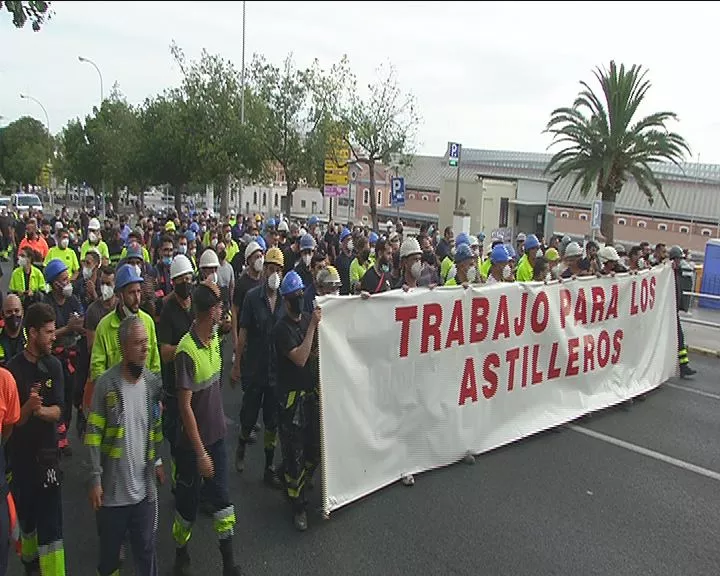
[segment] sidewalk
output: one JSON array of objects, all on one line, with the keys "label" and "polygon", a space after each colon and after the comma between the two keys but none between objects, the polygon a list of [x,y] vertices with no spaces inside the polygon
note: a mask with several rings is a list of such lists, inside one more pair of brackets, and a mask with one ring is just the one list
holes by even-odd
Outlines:
[{"label": "sidewalk", "polygon": [[[720,310],[705,308],[701,308],[694,305],[688,313],[680,312],[680,316],[687,346],[690,351],[707,355],[720,357]],[[704,326],[692,323],[688,321],[682,322],[683,318],[690,320],[699,320],[705,322],[712,322],[719,325],[719,327]]]}]

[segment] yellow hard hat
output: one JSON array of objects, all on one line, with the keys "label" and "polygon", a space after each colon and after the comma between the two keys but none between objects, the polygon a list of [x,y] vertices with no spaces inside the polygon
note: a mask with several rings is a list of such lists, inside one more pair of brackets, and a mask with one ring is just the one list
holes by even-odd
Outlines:
[{"label": "yellow hard hat", "polygon": [[271,247],[267,252],[264,259],[265,263],[270,263],[275,264],[282,267],[284,266],[284,256],[282,252],[279,248],[275,247]]},{"label": "yellow hard hat", "polygon": [[165,231],[169,231],[174,232],[176,231],[176,227],[174,222],[172,220],[168,220],[165,225]]}]

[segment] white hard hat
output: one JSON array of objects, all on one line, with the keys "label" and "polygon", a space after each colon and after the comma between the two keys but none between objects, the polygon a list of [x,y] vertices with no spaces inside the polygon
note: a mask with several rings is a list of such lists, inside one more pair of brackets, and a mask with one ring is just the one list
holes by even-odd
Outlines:
[{"label": "white hard hat", "polygon": [[582,255],[582,249],[577,242],[570,242],[565,249],[564,254],[565,257],[578,257]]},{"label": "white hard hat", "polygon": [[400,250],[400,257],[403,258],[409,256],[418,254],[422,254],[420,246],[416,238],[410,237],[405,239],[401,245]]},{"label": "white hard hat", "polygon": [[253,241],[246,246],[245,252],[245,261],[247,262],[252,254],[258,251],[262,252],[262,248],[257,242]]},{"label": "white hard hat", "polygon": [[392,220],[388,220],[386,223],[386,227],[389,228],[393,227],[393,223]]},{"label": "white hard hat", "polygon": [[282,220],[278,226],[278,232],[289,232],[289,228],[287,222],[288,221]]},{"label": "white hard hat", "polygon": [[193,274],[194,270],[190,261],[185,255],[179,254],[173,258],[170,269],[170,275],[171,279],[187,274]]},{"label": "white hard hat", "polygon": [[610,261],[615,262],[619,261],[619,256],[616,249],[612,246],[606,245],[598,251],[598,256],[602,262]]},{"label": "white hard hat", "polygon": [[217,254],[210,248],[205,249],[200,257],[199,266],[201,268],[215,268],[219,267],[219,262]]},{"label": "white hard hat", "polygon": [[100,230],[100,224],[98,219],[96,218],[91,218],[88,224],[88,230]]},{"label": "white hard hat", "polygon": [[235,209],[230,209],[230,215],[235,217],[236,213]]},{"label": "white hard hat", "polygon": [[520,232],[517,236],[516,242],[524,241],[523,242],[526,240],[526,234],[522,232]]}]

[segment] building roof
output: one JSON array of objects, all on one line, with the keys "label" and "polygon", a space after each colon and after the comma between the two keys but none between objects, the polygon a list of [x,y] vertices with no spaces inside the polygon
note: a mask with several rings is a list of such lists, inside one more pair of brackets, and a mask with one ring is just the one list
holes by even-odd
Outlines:
[{"label": "building roof", "polygon": [[[655,171],[663,185],[663,190],[670,206],[666,206],[658,195],[652,205],[631,178],[625,185],[617,200],[616,211],[666,218],[673,217],[690,220],[717,222],[720,217],[720,165],[686,163],[680,168],[671,164],[660,164],[655,167]],[[551,158],[551,154],[471,149],[462,149],[460,179],[466,182],[475,180],[479,175],[486,178],[511,179],[546,180],[545,167]],[[420,191],[440,191],[445,180],[456,178],[456,168],[449,166],[446,156],[415,156],[412,165],[403,171],[407,188]],[[572,176],[555,183],[550,190],[549,197],[550,204],[589,208],[596,195],[595,186],[585,198],[581,195],[578,187],[571,191]]]}]

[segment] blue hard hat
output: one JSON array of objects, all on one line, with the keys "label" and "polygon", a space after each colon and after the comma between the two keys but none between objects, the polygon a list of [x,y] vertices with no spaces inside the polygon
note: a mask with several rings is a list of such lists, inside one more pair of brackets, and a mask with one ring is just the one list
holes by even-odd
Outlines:
[{"label": "blue hard hat", "polygon": [[458,234],[455,239],[455,244],[456,250],[461,244],[465,244],[469,245],[470,244],[470,240],[469,235],[463,232],[459,234]]},{"label": "blue hard hat", "polygon": [[378,235],[374,232],[370,232],[368,239],[370,245],[376,244],[379,238]]},{"label": "blue hard hat", "polygon": [[197,222],[194,221],[190,223],[189,229],[196,234],[200,231],[200,227]]},{"label": "blue hard hat", "polygon": [[492,263],[505,263],[509,261],[510,257],[506,248],[504,244],[498,244],[493,247],[491,252],[490,257]]},{"label": "blue hard hat", "polygon": [[141,246],[138,242],[132,242],[127,246],[125,259],[136,258],[142,260],[144,259]]},{"label": "blue hard hat", "polygon": [[255,238],[255,242],[262,248],[263,252],[267,252],[267,246],[265,241],[263,237],[259,235]]},{"label": "blue hard hat", "polygon": [[283,279],[280,286],[280,292],[283,297],[305,289],[301,278],[299,274],[293,270],[292,270],[286,274]]},{"label": "blue hard hat", "polygon": [[517,255],[517,253],[515,249],[512,244],[508,244],[506,245],[505,245],[508,255],[511,260],[515,259]]},{"label": "blue hard hat", "polygon": [[349,229],[345,227],[344,227],[341,232],[339,238],[339,239],[341,242],[345,240],[344,239],[351,235],[351,233]]},{"label": "blue hard hat", "polygon": [[308,226],[311,226],[316,225],[319,223],[319,219],[318,217],[313,215],[308,220]]},{"label": "blue hard hat", "polygon": [[124,264],[117,269],[115,276],[115,290],[116,292],[121,290],[128,285],[136,283],[142,283],[144,280],[136,271],[134,266],[128,264]]},{"label": "blue hard hat", "polygon": [[481,232],[477,234],[478,241],[482,243],[483,242],[484,242],[485,237],[486,237],[484,233]]},{"label": "blue hard hat", "polygon": [[459,264],[468,260],[471,260],[475,258],[469,245],[464,243],[463,243],[456,247],[455,257],[454,260],[455,264]]},{"label": "blue hard hat", "polygon": [[524,242],[524,247],[526,251],[531,249],[538,248],[540,245],[539,241],[536,235],[532,234],[528,234]]},{"label": "blue hard hat", "polygon": [[185,236],[189,243],[190,242],[195,242],[196,240],[196,233],[191,229],[190,229],[186,231]]},{"label": "blue hard hat", "polygon": [[276,226],[276,222],[275,218],[270,218],[267,222],[267,227],[272,228],[273,228]]},{"label": "blue hard hat", "polygon": [[315,250],[316,244],[314,238],[310,234],[306,234],[301,237],[300,242],[300,251],[309,250]]},{"label": "blue hard hat", "polygon": [[44,269],[44,278],[47,283],[51,283],[63,272],[68,270],[67,266],[63,260],[57,259],[52,259]]}]

